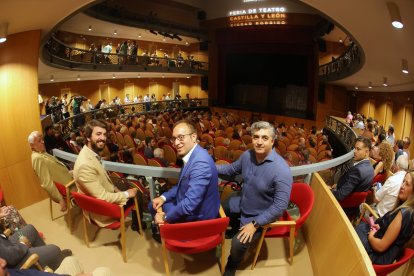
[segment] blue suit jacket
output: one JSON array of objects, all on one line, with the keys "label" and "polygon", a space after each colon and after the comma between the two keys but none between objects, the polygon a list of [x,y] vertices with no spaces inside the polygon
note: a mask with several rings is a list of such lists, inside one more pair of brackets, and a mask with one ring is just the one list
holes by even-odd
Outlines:
[{"label": "blue suit jacket", "polygon": [[218,175],[215,164],[213,160],[206,150],[196,145],[187,164],[183,168],[181,172],[178,184],[164,194],[166,202],[163,206],[167,222],[192,221],[204,220],[217,218],[220,204],[218,185]]},{"label": "blue suit jacket", "polygon": [[358,192],[367,191],[371,187],[374,176],[374,170],[369,160],[364,160],[352,167],[344,174],[340,178],[337,184],[337,189],[332,191],[337,200],[342,200],[346,197],[353,192]]}]

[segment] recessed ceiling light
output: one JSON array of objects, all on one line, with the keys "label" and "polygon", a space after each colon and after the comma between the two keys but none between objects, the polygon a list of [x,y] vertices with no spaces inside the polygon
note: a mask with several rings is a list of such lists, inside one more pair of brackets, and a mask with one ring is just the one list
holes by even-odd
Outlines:
[{"label": "recessed ceiling light", "polygon": [[138,36],[138,38],[141,38],[142,37],[140,33]]},{"label": "recessed ceiling light", "polygon": [[117,35],[117,30],[114,30],[114,35]]},{"label": "recessed ceiling light", "polygon": [[409,73],[408,66],[408,61],[406,59],[402,59],[402,71],[404,74],[408,74]]},{"label": "recessed ceiling light", "polygon": [[137,77],[140,78],[141,78],[141,75],[139,73]]},{"label": "recessed ceiling light", "polygon": [[387,79],[385,76],[383,79],[383,84],[381,84],[385,87],[387,87],[388,86]]},{"label": "recessed ceiling light", "polygon": [[88,31],[92,31],[92,27],[90,25],[88,28]]},{"label": "recessed ceiling light", "polygon": [[114,80],[116,77],[114,73],[112,77]]},{"label": "recessed ceiling light", "polygon": [[78,74],[77,79],[79,82],[81,78],[80,79],[80,75],[79,76]]},{"label": "recessed ceiling light", "polygon": [[370,80],[368,87],[370,89],[372,89],[372,82]]},{"label": "recessed ceiling light", "polygon": [[55,76],[51,75],[50,80],[52,83],[54,81],[54,77]]}]

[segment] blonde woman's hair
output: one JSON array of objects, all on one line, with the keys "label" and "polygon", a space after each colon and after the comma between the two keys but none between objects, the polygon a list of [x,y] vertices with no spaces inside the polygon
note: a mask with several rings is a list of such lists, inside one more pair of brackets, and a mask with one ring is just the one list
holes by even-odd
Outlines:
[{"label": "blonde woman's hair", "polygon": [[381,143],[379,146],[379,155],[381,158],[383,163],[384,169],[384,171],[389,171],[391,168],[393,161],[395,157],[394,152],[392,146],[388,143]]},{"label": "blonde woman's hair", "polygon": [[[412,194],[405,202],[401,202],[397,197],[397,199],[394,212],[398,212],[400,209],[405,208],[409,209],[411,213],[412,212],[414,211],[414,188]],[[412,185],[414,185],[414,171],[411,171],[406,174],[409,174],[411,176],[412,180]]]}]

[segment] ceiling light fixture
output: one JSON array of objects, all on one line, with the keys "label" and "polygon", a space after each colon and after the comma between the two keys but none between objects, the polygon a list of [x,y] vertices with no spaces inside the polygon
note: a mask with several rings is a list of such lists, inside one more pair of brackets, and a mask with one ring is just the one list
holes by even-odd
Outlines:
[{"label": "ceiling light fixture", "polygon": [[357,90],[360,88],[355,84],[354,89]]},{"label": "ceiling light fixture", "polygon": [[165,76],[166,75],[162,74],[162,78],[165,78]]},{"label": "ceiling light fixture", "polygon": [[400,29],[404,26],[402,22],[401,17],[398,6],[393,2],[387,2],[387,6],[390,14],[392,24],[394,28]]},{"label": "ceiling light fixture", "polygon": [[149,31],[149,32],[155,35],[159,35],[158,34],[156,31],[152,30]]},{"label": "ceiling light fixture", "polygon": [[90,25],[88,28],[88,31],[92,31],[92,27]]},{"label": "ceiling light fixture", "polygon": [[138,38],[139,38],[143,37],[141,35],[141,32],[138,36]]},{"label": "ceiling light fixture", "polygon": [[77,77],[78,82],[79,81],[81,80],[80,75],[77,76]]},{"label": "ceiling light fixture", "polygon": [[372,89],[372,82],[370,80],[368,87],[370,89]]},{"label": "ceiling light fixture", "polygon": [[187,40],[185,43],[187,46],[189,44]]},{"label": "ceiling light fixture", "polygon": [[140,78],[141,78],[141,75],[139,73],[137,77]]},{"label": "ceiling light fixture", "polygon": [[117,30],[114,30],[114,35],[117,35]]},{"label": "ceiling light fixture", "polygon": [[50,80],[52,83],[54,81],[54,77],[55,76],[51,75]]},{"label": "ceiling light fixture", "polygon": [[402,71],[404,74],[408,74],[409,73],[408,66],[408,61],[406,59],[402,59]]},{"label": "ceiling light fixture", "polygon": [[166,40],[164,35],[163,40],[164,43]]},{"label": "ceiling light fixture", "polygon": [[116,77],[114,73],[112,77],[114,80]]},{"label": "ceiling light fixture", "polygon": [[185,77],[188,79],[191,77],[189,76]]},{"label": "ceiling light fixture", "polygon": [[8,23],[6,22],[2,22],[4,23],[0,23],[0,43],[2,43],[6,41],[7,39]]},{"label": "ceiling light fixture", "polygon": [[383,84],[381,84],[385,87],[389,86],[388,85],[387,81],[387,77],[384,77],[383,80]]}]

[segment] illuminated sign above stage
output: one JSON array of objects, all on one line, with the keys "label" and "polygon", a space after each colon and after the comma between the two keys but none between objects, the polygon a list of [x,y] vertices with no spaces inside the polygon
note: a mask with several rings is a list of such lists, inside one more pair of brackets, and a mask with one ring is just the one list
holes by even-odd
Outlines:
[{"label": "illuminated sign above stage", "polygon": [[263,7],[259,8],[255,8],[236,10],[230,11],[229,14],[230,27],[253,26],[276,25],[281,25],[286,24],[287,16],[285,7]]}]

